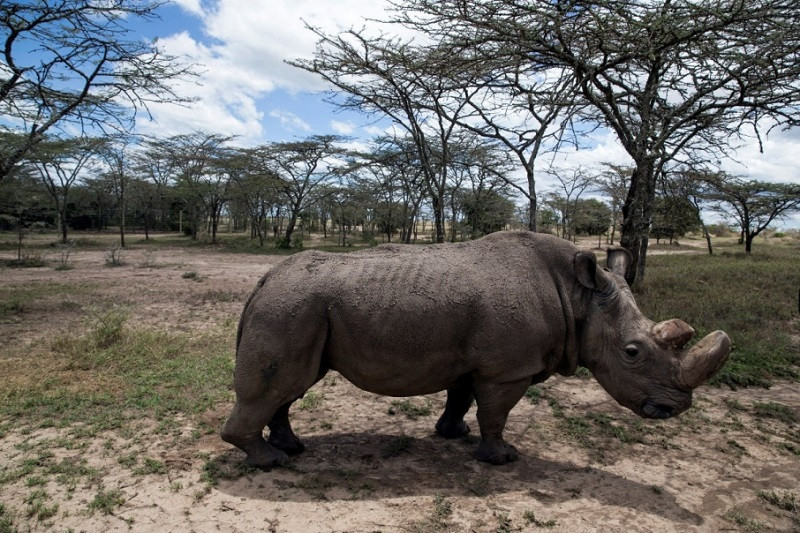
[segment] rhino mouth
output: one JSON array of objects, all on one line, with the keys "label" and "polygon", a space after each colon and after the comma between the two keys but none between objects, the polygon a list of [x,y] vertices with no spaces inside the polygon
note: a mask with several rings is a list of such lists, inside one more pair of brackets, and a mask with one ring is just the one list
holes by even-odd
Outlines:
[{"label": "rhino mouth", "polygon": [[653,400],[647,399],[642,405],[640,410],[643,415],[648,418],[659,419],[665,419],[675,415],[677,410],[673,407],[668,405],[660,404],[655,403]]}]

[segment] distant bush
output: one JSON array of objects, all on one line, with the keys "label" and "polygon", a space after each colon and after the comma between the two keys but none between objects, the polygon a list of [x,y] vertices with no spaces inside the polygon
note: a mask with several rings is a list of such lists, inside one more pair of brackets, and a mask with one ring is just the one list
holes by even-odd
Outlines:
[{"label": "distant bush", "polygon": [[707,226],[707,229],[710,234],[716,237],[728,237],[737,235],[739,232],[735,229],[727,225],[723,224],[712,224]]},{"label": "distant bush", "polygon": [[24,254],[18,259],[14,259],[6,261],[6,266],[14,268],[32,268],[43,267],[47,264],[40,254]]}]

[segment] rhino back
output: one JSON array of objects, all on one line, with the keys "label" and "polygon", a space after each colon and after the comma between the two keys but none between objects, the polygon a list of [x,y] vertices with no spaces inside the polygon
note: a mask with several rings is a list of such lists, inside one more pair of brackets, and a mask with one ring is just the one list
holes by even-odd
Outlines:
[{"label": "rhino back", "polygon": [[564,284],[568,284],[574,247],[560,239],[523,232],[505,232],[467,243],[426,246],[384,246],[349,254],[331,254],[311,251],[299,254],[282,263],[269,274],[248,307],[261,318],[291,335],[301,335],[324,328],[328,329],[327,363],[361,388],[384,394],[401,395],[434,392],[465,372],[477,372],[488,378],[503,376],[509,379],[551,371],[565,349]]}]

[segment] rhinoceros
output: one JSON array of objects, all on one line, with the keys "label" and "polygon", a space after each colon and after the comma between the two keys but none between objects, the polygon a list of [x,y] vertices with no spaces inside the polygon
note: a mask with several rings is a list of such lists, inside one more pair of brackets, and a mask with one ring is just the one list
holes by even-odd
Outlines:
[{"label": "rhinoceros", "polygon": [[[693,390],[717,372],[730,354],[730,338],[722,331],[713,332],[688,349],[683,349],[695,331],[679,318],[655,323],[640,313],[625,277],[631,257],[622,249],[608,251],[607,268],[598,267],[595,255],[557,237],[529,232],[499,232],[471,242],[423,246],[386,245],[346,255],[307,250],[283,261],[261,279],[245,306],[239,323],[234,381],[236,403],[222,430],[221,438],[245,451],[248,464],[265,469],[285,463],[290,455],[301,453],[305,447],[292,430],[288,416],[290,405],[332,369],[363,390],[388,396],[413,396],[447,390],[446,406],[434,429],[444,438],[464,437],[470,430],[463,418],[475,400],[481,439],[474,457],[496,465],[516,460],[519,453],[502,438],[508,414],[531,384],[541,382],[554,374],[573,375],[579,365],[587,367],[612,398],[644,418],[668,418],[690,408]],[[262,437],[265,426],[269,426],[269,438]]]}]

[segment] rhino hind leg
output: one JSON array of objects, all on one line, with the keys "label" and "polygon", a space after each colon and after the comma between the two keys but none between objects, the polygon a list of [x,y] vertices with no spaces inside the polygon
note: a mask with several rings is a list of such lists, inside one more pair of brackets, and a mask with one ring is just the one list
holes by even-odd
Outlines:
[{"label": "rhino hind leg", "polygon": [[531,380],[527,379],[510,383],[477,383],[475,389],[476,402],[478,406],[477,417],[480,428],[481,440],[474,456],[477,460],[497,465],[501,465],[518,460],[518,453],[515,447],[504,441],[502,434],[510,411],[522,397]]},{"label": "rhino hind leg", "polygon": [[290,455],[296,455],[301,453],[305,450],[305,446],[292,430],[288,415],[289,409],[293,401],[281,406],[277,411],[268,425],[270,433],[266,443]]},{"label": "rhino hind leg", "polygon": [[447,439],[460,438],[469,434],[470,428],[464,420],[464,416],[470,408],[474,399],[472,377],[468,373],[458,379],[454,385],[447,390],[447,399],[445,409],[435,426],[437,434]]},{"label": "rhino hind leg", "polygon": [[221,433],[221,438],[225,441],[236,446],[245,452],[247,456],[245,460],[248,465],[266,470],[285,464],[289,460],[288,453],[268,443],[263,437],[262,432],[267,421],[260,416],[253,416],[254,412],[264,413],[265,411],[249,406],[244,406],[237,401],[231,414],[227,420]]}]

